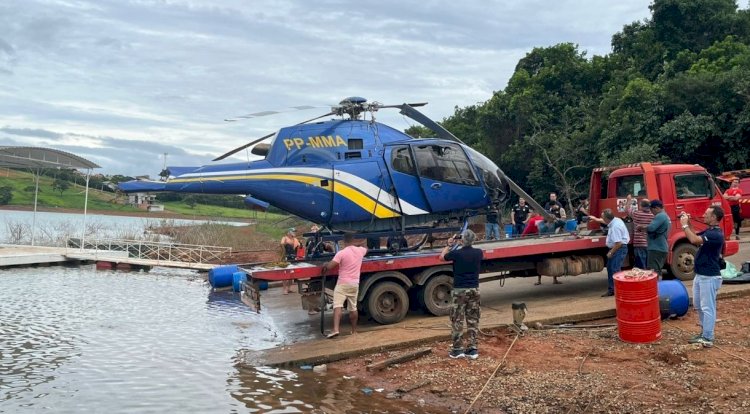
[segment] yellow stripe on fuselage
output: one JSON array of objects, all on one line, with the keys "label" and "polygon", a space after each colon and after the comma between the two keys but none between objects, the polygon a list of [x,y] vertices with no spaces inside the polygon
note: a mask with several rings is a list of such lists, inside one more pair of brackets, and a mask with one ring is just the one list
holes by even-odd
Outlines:
[{"label": "yellow stripe on fuselage", "polygon": [[242,180],[269,180],[292,181],[313,185],[319,188],[332,191],[330,187],[321,187],[319,184],[320,180],[325,179],[334,182],[333,187],[333,191],[339,195],[351,201],[359,206],[370,214],[374,214],[378,218],[389,218],[401,216],[399,213],[377,202],[358,190],[350,186],[339,181],[335,181],[331,179],[314,176],[290,174],[258,174],[254,175],[243,175],[202,177],[190,178],[176,178],[169,181],[169,183],[215,182],[220,182]]}]

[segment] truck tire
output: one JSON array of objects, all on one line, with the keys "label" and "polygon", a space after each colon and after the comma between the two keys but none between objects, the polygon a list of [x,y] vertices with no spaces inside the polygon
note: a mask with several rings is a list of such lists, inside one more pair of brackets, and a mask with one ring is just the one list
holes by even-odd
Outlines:
[{"label": "truck tire", "polygon": [[420,290],[419,295],[419,302],[422,308],[431,314],[437,316],[442,316],[450,314],[451,302],[451,293],[453,286],[453,278],[445,274],[439,274],[431,277]]},{"label": "truck tire", "polygon": [[367,312],[372,319],[381,324],[390,324],[398,322],[404,319],[409,309],[409,299],[405,288],[397,283],[389,281],[382,281],[374,285],[368,293],[366,302]]},{"label": "truck tire", "polygon": [[669,268],[671,274],[681,281],[688,281],[694,279],[694,270],[695,256],[698,248],[694,245],[689,243],[682,243],[675,248],[672,254],[672,259]]}]

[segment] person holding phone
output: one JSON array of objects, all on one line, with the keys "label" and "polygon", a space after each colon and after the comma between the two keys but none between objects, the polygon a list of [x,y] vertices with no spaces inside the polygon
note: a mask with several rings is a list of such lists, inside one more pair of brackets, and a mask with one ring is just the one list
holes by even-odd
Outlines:
[{"label": "person holding phone", "polygon": [[680,216],[680,223],[689,242],[699,247],[695,256],[695,276],[693,282],[693,304],[698,316],[698,321],[701,327],[701,333],[690,338],[688,342],[692,344],[699,344],[706,348],[713,347],[714,337],[714,331],[717,310],[716,305],[716,296],[722,284],[721,269],[721,256],[724,245],[724,235],[719,225],[724,216],[724,210],[717,205],[706,209],[702,220],[709,228],[697,234],[690,225],[690,216],[683,212]]},{"label": "person holding phone", "polygon": [[[477,359],[479,355],[477,342],[479,329],[480,309],[479,275],[483,251],[471,246],[477,237],[474,232],[468,229],[451,238],[440,254],[440,260],[453,261],[453,275],[452,304],[450,312],[452,347],[449,353],[449,358],[464,358]],[[464,319],[466,320],[468,339],[466,348],[463,347],[463,325]]]}]

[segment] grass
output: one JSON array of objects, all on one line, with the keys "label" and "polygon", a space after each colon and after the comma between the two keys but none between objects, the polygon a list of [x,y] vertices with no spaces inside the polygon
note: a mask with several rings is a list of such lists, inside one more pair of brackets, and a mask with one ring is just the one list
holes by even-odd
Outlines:
[{"label": "grass", "polygon": [[[43,207],[74,209],[83,210],[85,202],[85,186],[72,184],[70,188],[61,193],[52,189],[53,178],[48,177],[40,177],[37,205]],[[0,175],[0,187],[9,186],[13,195],[10,206],[33,206],[35,182],[32,174],[14,171],[6,176]],[[118,199],[114,193],[101,191],[89,187],[88,210],[104,210],[130,212],[142,211],[133,207],[122,204],[122,199]]]},{"label": "grass", "polygon": [[[52,189],[53,178],[42,176],[39,180],[39,189],[37,205],[42,207],[83,210],[85,202],[85,186],[72,184],[70,188],[61,193]],[[193,209],[183,202],[169,202],[163,203],[167,212],[192,216],[231,218],[256,219],[265,215],[272,220],[287,217],[279,214],[257,212],[249,210],[197,204]],[[34,200],[34,179],[31,173],[15,170],[0,171],[0,187],[7,186],[11,187],[13,195],[10,206],[33,206]],[[124,212],[143,212],[143,210],[125,204],[126,196],[91,188],[89,188],[88,210],[94,210]]]},{"label": "grass", "polygon": [[[300,227],[298,234],[309,230],[309,223],[294,216],[278,213],[256,211],[201,204],[197,204],[192,208],[183,202],[164,202],[165,212],[183,215],[187,218],[218,218],[252,220],[256,223],[254,227],[256,232],[275,240],[280,239],[289,227]],[[85,186],[72,184],[70,188],[62,193],[52,190],[53,178],[42,176],[39,180],[38,207],[83,210],[85,201]],[[0,170],[0,187],[8,186],[12,189],[13,197],[9,206],[30,207],[34,202],[34,176],[30,173],[17,170]],[[141,209],[123,204],[128,199],[124,196],[91,188],[89,188],[88,211],[96,211],[131,213],[142,213],[145,217],[150,214]]]}]

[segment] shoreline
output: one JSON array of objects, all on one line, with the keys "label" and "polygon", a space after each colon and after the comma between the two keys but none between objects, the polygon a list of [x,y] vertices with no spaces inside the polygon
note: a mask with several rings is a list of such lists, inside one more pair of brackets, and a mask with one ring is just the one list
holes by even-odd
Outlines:
[{"label": "shoreline", "polygon": [[[166,219],[196,220],[215,221],[234,221],[246,223],[253,223],[252,219],[237,217],[221,217],[211,216],[191,215],[169,212],[150,212],[102,210],[89,209],[86,214],[118,216],[147,218]],[[63,208],[37,207],[37,212],[45,212],[69,214],[83,214],[83,210],[71,208]],[[0,211],[33,211],[33,206],[6,205],[0,207]]]}]

